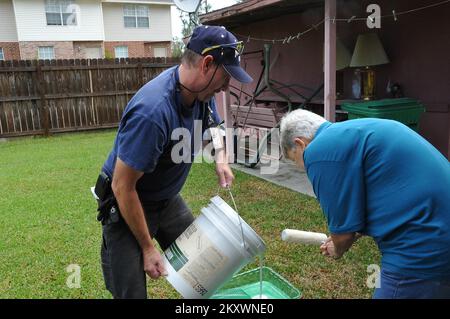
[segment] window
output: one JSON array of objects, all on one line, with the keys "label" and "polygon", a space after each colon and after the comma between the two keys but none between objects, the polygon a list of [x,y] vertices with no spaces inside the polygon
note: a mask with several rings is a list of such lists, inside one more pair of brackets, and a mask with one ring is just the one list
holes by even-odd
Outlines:
[{"label": "window", "polygon": [[4,55],[3,48],[0,48],[0,61],[4,61],[5,59],[4,60]]},{"label": "window", "polygon": [[124,5],[124,24],[125,28],[149,28],[149,10],[148,6],[142,5]]},{"label": "window", "polygon": [[115,47],[115,57],[118,58],[128,58],[128,47],[126,46],[117,46],[119,47]]},{"label": "window", "polygon": [[154,50],[154,57],[167,57],[167,53],[166,48],[162,47],[155,47]]},{"label": "window", "polygon": [[44,60],[56,59],[55,58],[54,47],[50,46],[46,46],[48,47],[39,47],[39,59]]},{"label": "window", "polygon": [[45,0],[45,9],[47,21],[47,25],[77,25],[77,11],[75,7],[74,0]]}]

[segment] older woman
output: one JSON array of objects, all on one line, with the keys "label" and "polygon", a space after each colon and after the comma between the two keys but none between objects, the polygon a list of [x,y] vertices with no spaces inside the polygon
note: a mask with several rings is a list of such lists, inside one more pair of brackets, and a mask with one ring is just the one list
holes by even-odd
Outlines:
[{"label": "older woman", "polygon": [[330,123],[320,116],[304,110],[296,110],[284,117],[281,123],[281,142],[284,154],[301,168],[305,168],[327,220],[331,237],[320,247],[324,255],[339,258],[350,248],[360,233],[374,238],[382,254],[381,286],[375,290],[374,298],[450,298],[450,164],[444,156],[423,138],[405,125],[395,121],[379,119],[365,119],[351,120],[339,123]]}]

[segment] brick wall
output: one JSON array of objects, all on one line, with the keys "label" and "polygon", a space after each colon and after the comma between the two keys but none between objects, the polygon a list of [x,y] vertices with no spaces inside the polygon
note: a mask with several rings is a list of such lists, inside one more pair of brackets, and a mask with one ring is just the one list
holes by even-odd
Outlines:
[{"label": "brick wall", "polygon": [[171,41],[159,42],[127,41],[128,42],[98,42],[94,41],[90,42],[74,42],[68,41],[66,42],[58,41],[53,42],[0,42],[0,46],[4,50],[5,60],[17,60],[38,59],[38,48],[41,46],[53,46],[55,51],[55,59],[69,59],[86,58],[85,49],[95,47],[104,47],[105,57],[115,57],[115,52],[114,48],[118,46],[128,46],[129,58],[138,57],[154,57],[154,48],[166,47],[167,57],[171,57]]},{"label": "brick wall", "polygon": [[145,43],[146,47],[146,51],[147,51],[150,57],[154,57],[154,48],[162,48],[162,47],[166,48],[166,53],[167,57],[171,57],[172,56],[171,47],[171,42],[169,41],[165,41],[167,42],[155,42]]},{"label": "brick wall", "polygon": [[[73,43],[74,57],[72,58],[77,59],[100,58],[104,58],[104,49],[103,42],[97,41],[77,41]],[[90,49],[98,50],[97,51],[99,55],[98,57],[90,57],[88,52],[86,52]]]},{"label": "brick wall", "polygon": [[130,58],[135,57],[147,57],[150,55],[146,54],[144,46],[144,42],[136,41],[121,41],[119,42],[104,42],[105,52],[105,56],[108,57],[115,57],[115,47],[120,46],[127,46],[128,48],[128,54]]},{"label": "brick wall", "polygon": [[74,59],[74,55],[73,44],[70,40],[70,42],[54,41],[56,42],[19,42],[20,47],[21,59],[38,59],[38,48],[42,46],[53,46],[55,53],[55,59]]},{"label": "brick wall", "polygon": [[21,58],[20,54],[19,43],[17,42],[0,42],[0,46],[3,50],[4,58],[6,60],[20,60]]},{"label": "brick wall", "polygon": [[156,47],[166,47],[167,51],[167,56],[170,57],[171,55],[171,41],[161,42],[154,42],[132,41],[126,41],[128,42],[122,41],[124,42],[104,42],[105,52],[106,57],[115,57],[115,47],[120,46],[128,46],[128,53],[130,58],[141,57],[153,57],[154,53],[153,48]]}]

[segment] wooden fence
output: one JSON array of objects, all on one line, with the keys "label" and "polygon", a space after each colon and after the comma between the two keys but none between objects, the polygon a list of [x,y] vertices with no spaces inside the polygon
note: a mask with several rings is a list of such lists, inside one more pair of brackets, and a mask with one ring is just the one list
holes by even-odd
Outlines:
[{"label": "wooden fence", "polygon": [[71,60],[9,61],[0,61],[0,137],[7,137],[42,134],[47,135],[51,133],[114,127],[118,125],[123,111],[129,100],[140,87],[166,69],[178,63],[178,60],[169,58],[129,58],[131,59]]}]

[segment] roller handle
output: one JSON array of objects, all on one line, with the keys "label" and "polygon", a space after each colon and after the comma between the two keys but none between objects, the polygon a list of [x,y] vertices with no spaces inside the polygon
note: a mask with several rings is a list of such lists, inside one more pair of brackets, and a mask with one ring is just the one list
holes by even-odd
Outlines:
[{"label": "roller handle", "polygon": [[310,232],[291,229],[286,229],[282,231],[281,236],[282,240],[291,243],[297,243],[315,245],[321,245],[327,240],[328,236],[324,233]]}]

